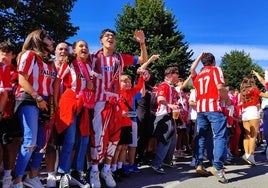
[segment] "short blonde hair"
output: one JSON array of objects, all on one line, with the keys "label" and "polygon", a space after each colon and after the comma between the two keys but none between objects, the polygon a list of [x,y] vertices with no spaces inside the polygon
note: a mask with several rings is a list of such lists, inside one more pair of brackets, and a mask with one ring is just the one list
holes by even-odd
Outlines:
[{"label": "short blonde hair", "polygon": [[130,76],[128,75],[121,75],[120,77],[120,81],[126,81],[128,79],[132,80]]}]

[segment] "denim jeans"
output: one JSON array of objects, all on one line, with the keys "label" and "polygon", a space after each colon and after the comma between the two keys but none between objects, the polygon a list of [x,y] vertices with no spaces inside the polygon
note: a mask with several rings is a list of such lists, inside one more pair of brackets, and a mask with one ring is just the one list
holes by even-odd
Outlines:
[{"label": "denim jeans", "polygon": [[196,139],[197,139],[196,149],[196,153],[197,161],[196,165],[203,165],[203,155],[206,144],[206,140],[207,134],[210,132],[210,126],[213,134],[213,153],[214,157],[213,166],[218,170],[224,169],[223,168],[224,162],[226,149],[227,139],[227,129],[226,125],[227,121],[225,116],[223,113],[219,112],[199,112],[197,115],[197,135]]},{"label": "denim jeans", "polygon": [[[24,105],[20,107],[19,106],[18,113],[19,119],[21,123],[23,132],[23,141],[17,157],[15,171],[15,176],[16,178],[20,178],[24,175],[26,167],[29,163],[31,171],[32,170],[38,170],[40,167],[43,156],[43,153],[39,153],[40,149],[44,146],[44,126],[42,125],[38,125],[39,110],[37,106],[33,105]],[[28,148],[32,146],[36,146],[34,150],[31,150]]]},{"label": "denim jeans", "polygon": [[[159,140],[157,140],[157,149],[155,157],[152,163],[153,166],[161,166],[162,162],[166,163],[170,163],[172,160],[176,144],[176,132],[174,129],[174,131],[168,140],[167,143],[164,143]],[[175,121],[172,119],[171,115],[169,120],[164,123],[169,124],[171,124],[171,126],[175,126]],[[155,121],[158,121],[159,119],[160,118],[161,120],[161,117],[157,116]]]},{"label": "denim jeans", "polygon": [[264,108],[266,109],[263,109],[263,122],[264,134],[264,138],[266,141],[267,144],[268,142],[268,108]]},{"label": "denim jeans", "polygon": [[62,147],[59,159],[58,172],[61,173],[69,173],[71,168],[72,162],[72,154],[73,150],[75,150],[75,154],[73,162],[73,169],[80,171],[84,170],[85,159],[86,153],[88,148],[89,136],[81,136],[79,128],[79,120],[80,116],[78,116],[74,115],[74,122],[63,132],[64,136],[63,146]]}]

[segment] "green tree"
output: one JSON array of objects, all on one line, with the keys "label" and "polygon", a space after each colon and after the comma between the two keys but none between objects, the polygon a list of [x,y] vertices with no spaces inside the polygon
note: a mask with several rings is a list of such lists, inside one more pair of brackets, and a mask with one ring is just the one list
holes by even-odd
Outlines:
[{"label": "green tree", "polygon": [[[176,66],[179,68],[180,73],[180,77],[185,78],[189,75],[189,68],[192,62],[190,58],[193,54],[192,50],[188,50],[189,46],[187,42],[183,42],[184,36],[177,28],[177,21],[172,14],[172,11],[167,11],[162,0],[135,0],[134,6],[128,4],[123,7],[123,13],[118,15],[116,19],[115,26],[117,33],[117,51],[135,54],[140,54],[139,45],[134,41],[133,36],[135,29],[140,29],[144,31],[146,36],[146,43],[148,51],[148,56],[155,54],[160,54],[160,59],[156,62],[152,63],[149,67],[152,76],[151,81],[151,85],[163,81],[164,75],[164,71],[167,67]],[[126,74],[135,75],[135,67],[131,67],[126,70]]]},{"label": "green tree", "polygon": [[[226,85],[231,86],[238,89],[240,88],[240,84],[242,80],[245,76],[250,76],[253,69],[258,72],[262,75],[263,74],[263,70],[262,69],[258,64],[254,63],[249,53],[246,53],[243,49],[242,51],[234,50],[229,53],[225,53],[221,60],[220,68],[221,67],[222,68],[226,82]],[[261,87],[258,81],[256,81],[257,85]]]},{"label": "green tree", "polygon": [[17,45],[19,51],[24,40],[28,34],[32,31],[36,29],[44,29],[49,32],[51,36],[56,43],[63,41],[70,37],[75,35],[79,27],[74,27],[70,22],[70,18],[69,14],[77,0],[8,0],[4,1],[1,1],[0,6],[0,41],[8,40]]}]

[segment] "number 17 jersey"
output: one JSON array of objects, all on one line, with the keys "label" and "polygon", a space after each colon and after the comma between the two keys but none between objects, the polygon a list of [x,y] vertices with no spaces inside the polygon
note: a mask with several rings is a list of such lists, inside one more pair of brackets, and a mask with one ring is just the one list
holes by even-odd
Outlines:
[{"label": "number 17 jersey", "polygon": [[197,108],[197,112],[217,112],[221,111],[220,100],[220,96],[217,87],[218,84],[224,84],[224,77],[222,71],[220,67],[212,66],[206,66],[201,69],[201,70],[197,75],[193,77],[193,83],[196,90]]}]

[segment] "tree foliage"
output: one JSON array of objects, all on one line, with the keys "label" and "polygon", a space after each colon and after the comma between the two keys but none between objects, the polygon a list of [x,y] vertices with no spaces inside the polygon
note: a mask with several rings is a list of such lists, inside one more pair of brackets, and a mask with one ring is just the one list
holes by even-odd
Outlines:
[{"label": "tree foliage", "polygon": [[44,29],[49,32],[51,36],[56,43],[63,41],[70,37],[75,35],[79,27],[74,27],[70,22],[70,18],[69,14],[77,0],[6,0],[0,2],[0,41],[10,40],[10,41],[18,46],[19,51],[23,42],[27,35],[32,31],[36,29]]},{"label": "tree foliage", "polygon": [[[251,70],[255,69],[254,70],[260,73],[260,75],[263,75],[263,71],[261,67],[255,63],[254,63],[249,54],[242,50],[243,51],[240,51],[234,50],[229,53],[225,53],[221,60],[220,68],[221,67],[222,68],[226,82],[226,85],[230,86],[234,88],[239,89],[240,88],[240,84],[245,76],[250,76],[251,74]],[[260,83],[256,80],[256,82],[261,89],[261,87]]]},{"label": "tree foliage", "polygon": [[[185,78],[188,76],[190,66],[193,61],[189,59],[193,54],[192,50],[188,50],[189,46],[187,42],[183,42],[184,36],[177,28],[177,21],[172,14],[172,11],[167,11],[162,0],[135,0],[134,6],[127,4],[123,7],[123,13],[118,15],[116,19],[115,26],[117,34],[117,51],[134,54],[140,54],[139,44],[134,40],[133,36],[135,29],[139,29],[143,30],[146,36],[146,43],[149,57],[153,54],[160,54],[160,59],[150,65],[149,68],[151,72],[152,78],[150,79],[153,84],[163,81],[164,75],[164,71],[167,67],[176,66],[179,68],[180,73],[180,77]],[[133,66],[126,70],[126,74],[134,75],[136,70]]]}]

